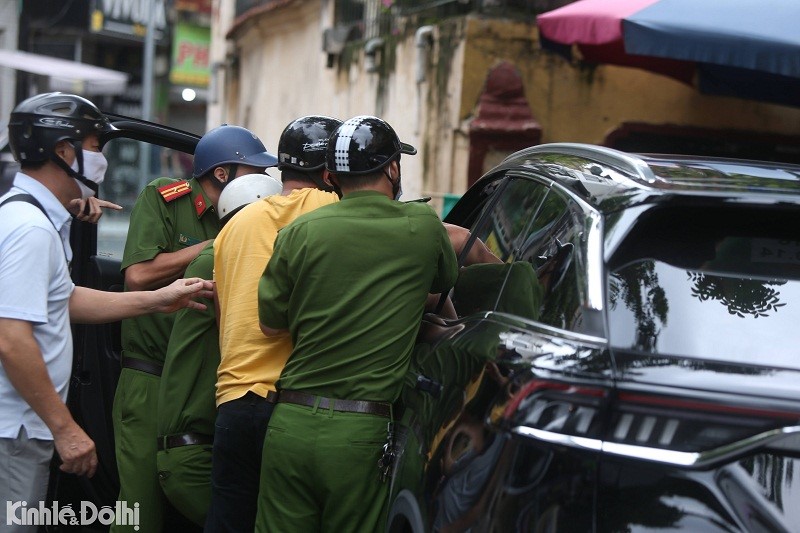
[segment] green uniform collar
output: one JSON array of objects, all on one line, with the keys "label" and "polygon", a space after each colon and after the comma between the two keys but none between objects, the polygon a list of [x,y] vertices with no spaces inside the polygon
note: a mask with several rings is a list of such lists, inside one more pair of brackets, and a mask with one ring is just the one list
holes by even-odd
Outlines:
[{"label": "green uniform collar", "polygon": [[216,213],[212,203],[207,196],[197,178],[192,178],[189,182],[192,192],[191,194],[193,203],[198,219],[200,219],[208,211]]},{"label": "green uniform collar", "polygon": [[389,201],[389,198],[385,194],[378,191],[367,189],[359,190],[348,193],[341,198],[341,202],[349,199],[353,199],[365,197],[382,197]]}]

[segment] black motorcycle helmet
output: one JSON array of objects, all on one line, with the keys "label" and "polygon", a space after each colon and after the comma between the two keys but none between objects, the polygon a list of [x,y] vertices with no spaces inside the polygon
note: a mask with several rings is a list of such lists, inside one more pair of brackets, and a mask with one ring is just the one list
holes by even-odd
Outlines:
[{"label": "black motorcycle helmet", "polygon": [[303,171],[311,171],[318,170],[324,167],[327,141],[331,134],[342,124],[341,120],[319,115],[310,115],[296,119],[286,126],[280,137],[278,147],[278,169],[283,170],[287,168]]},{"label": "black motorcycle helmet", "polygon": [[326,152],[326,169],[333,174],[366,174],[374,172],[382,168],[401,154],[416,155],[416,150],[413,146],[401,142],[392,127],[383,120],[373,116],[358,116],[350,119],[337,128],[328,140]]},{"label": "black motorcycle helmet", "polygon": [[[31,97],[18,104],[11,113],[9,121],[9,145],[15,159],[21,163],[39,163],[51,160],[61,167],[71,177],[79,180],[96,192],[98,185],[83,176],[83,157],[82,142],[86,136],[93,133],[101,136],[115,129],[108,120],[91,101],[76,95],[58,92],[50,92]],[[55,153],[55,145],[61,141],[68,141],[72,143],[78,162],[78,172],[74,171]]]}]

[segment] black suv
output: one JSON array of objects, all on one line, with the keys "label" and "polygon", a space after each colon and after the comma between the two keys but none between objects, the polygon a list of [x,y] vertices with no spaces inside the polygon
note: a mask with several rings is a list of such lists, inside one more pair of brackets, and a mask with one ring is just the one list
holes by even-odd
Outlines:
[{"label": "black suv", "polygon": [[453,208],[445,221],[469,228],[494,254],[499,262],[462,266],[458,283],[449,294],[457,318],[426,315],[403,396],[389,523],[389,531],[743,531],[800,532],[800,262],[800,167],[762,162],[667,156],[638,156],[589,145],[551,143],[515,153],[476,183]]}]

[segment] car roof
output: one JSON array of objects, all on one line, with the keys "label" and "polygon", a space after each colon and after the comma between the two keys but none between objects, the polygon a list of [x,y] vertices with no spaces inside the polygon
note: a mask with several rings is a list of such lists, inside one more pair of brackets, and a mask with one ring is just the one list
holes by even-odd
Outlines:
[{"label": "car roof", "polygon": [[594,145],[573,143],[551,143],[527,148],[509,156],[490,175],[497,176],[497,171],[528,168],[577,194],[585,201],[600,211],[614,211],[632,204],[655,200],[666,195],[735,199],[742,202],[800,204],[800,165],[771,162],[692,156],[649,154],[632,154]]}]

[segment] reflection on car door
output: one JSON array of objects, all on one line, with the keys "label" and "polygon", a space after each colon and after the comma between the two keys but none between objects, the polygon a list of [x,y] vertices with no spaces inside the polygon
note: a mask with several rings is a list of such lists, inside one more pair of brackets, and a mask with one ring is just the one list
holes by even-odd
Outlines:
[{"label": "reflection on car door", "polygon": [[[582,287],[575,266],[583,248],[583,221],[567,197],[544,182],[514,176],[495,189],[500,197],[485,201],[484,211],[469,228],[501,261],[461,266],[458,282],[450,294],[458,320],[424,322],[403,396],[403,450],[398,464],[390,528],[406,523],[414,530],[460,531],[468,529],[509,530],[590,529],[595,487],[592,453],[576,461],[570,453],[555,453],[510,433],[510,425],[521,423],[516,414],[529,392],[540,394],[531,384],[547,383],[531,372],[532,349],[553,336],[551,327],[540,330],[535,321],[543,320],[542,311],[548,312],[547,321],[561,328],[580,325]],[[557,432],[566,419],[560,414],[568,399],[558,392],[534,421]],[[561,341],[563,356],[576,359],[575,369],[586,360],[604,360],[597,343],[585,347],[578,341],[572,349]],[[539,278],[542,268],[552,264],[557,259],[565,274],[559,287],[551,287],[550,299],[543,301],[546,288]],[[582,407],[581,422],[574,425],[586,433],[600,432],[598,398],[591,398],[592,407]],[[512,516],[529,516],[534,524],[507,523]],[[608,374],[600,362],[588,374],[603,377]],[[578,252],[558,255],[565,243],[572,243]],[[570,338],[570,331],[557,337]]]}]

